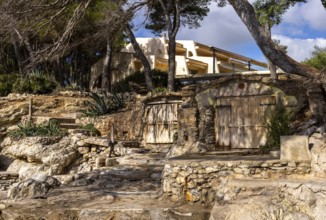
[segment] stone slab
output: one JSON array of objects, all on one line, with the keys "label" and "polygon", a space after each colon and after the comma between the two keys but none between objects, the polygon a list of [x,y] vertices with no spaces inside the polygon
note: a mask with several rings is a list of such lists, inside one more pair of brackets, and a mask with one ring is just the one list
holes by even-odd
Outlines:
[{"label": "stone slab", "polygon": [[85,139],[84,138],[84,142],[88,144],[101,146],[105,147],[109,147],[109,139],[104,137],[89,137]]},{"label": "stone slab", "polygon": [[311,155],[309,150],[308,141],[309,136],[282,136],[280,137],[281,143],[281,160],[292,161],[310,161],[311,159]]}]

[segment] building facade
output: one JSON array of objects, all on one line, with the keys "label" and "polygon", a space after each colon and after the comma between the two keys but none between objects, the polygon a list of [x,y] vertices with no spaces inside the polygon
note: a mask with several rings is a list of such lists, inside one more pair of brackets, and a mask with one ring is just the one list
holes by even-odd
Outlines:
[{"label": "building facade", "polygon": [[[263,62],[244,56],[218,48],[209,46],[190,40],[177,40],[176,45],[176,77],[184,77],[202,74],[237,73],[235,72],[253,71],[257,68],[260,69],[267,68],[267,64]],[[137,41],[151,65],[151,68],[163,71],[168,71],[168,41],[165,36],[157,38],[136,38]],[[119,81],[137,71],[141,71],[143,68],[141,61],[136,57],[135,52],[130,42],[126,47],[121,50],[121,53],[114,58],[112,80],[114,82]],[[92,66],[92,76],[91,83],[99,76],[102,71],[103,65],[103,59],[102,59]]]},{"label": "building facade", "polygon": [[[176,76],[185,75],[205,74],[224,73],[250,71],[254,70],[253,65],[259,68],[267,68],[267,64],[263,62],[218,48],[209,46],[190,40],[177,40],[176,47]],[[150,62],[152,69],[159,69],[164,71],[168,70],[168,41],[164,36],[159,38],[138,38],[136,39]],[[131,64],[136,71],[141,70],[142,66],[140,61],[135,58]],[[121,52],[134,54],[133,46],[129,43]]]}]

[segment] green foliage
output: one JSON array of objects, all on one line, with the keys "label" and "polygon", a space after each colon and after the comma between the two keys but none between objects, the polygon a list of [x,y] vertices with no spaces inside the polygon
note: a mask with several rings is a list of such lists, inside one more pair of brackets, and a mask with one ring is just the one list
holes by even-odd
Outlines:
[{"label": "green foliage", "polygon": [[9,132],[9,136],[15,138],[25,137],[36,136],[63,136],[67,135],[67,131],[60,128],[59,123],[55,120],[49,120],[49,121],[40,125],[37,125],[30,121],[25,124],[18,124],[18,129],[13,130]]},{"label": "green foliage", "polygon": [[46,74],[43,74],[39,72],[34,72],[29,75],[25,77],[21,78],[20,78],[14,83],[13,87],[13,91],[19,93],[24,93],[43,94],[47,94],[52,92],[58,85],[54,78]]},{"label": "green foliage", "polygon": [[289,128],[292,117],[292,113],[283,107],[281,106],[276,106],[275,110],[272,112],[268,119],[266,124],[267,132],[267,145],[262,148],[262,151],[266,153],[267,152],[271,150],[279,150],[280,148],[280,136],[289,134]]},{"label": "green foliage", "polygon": [[98,116],[115,112],[121,109],[125,106],[125,102],[122,94],[117,93],[113,92],[111,97],[106,101],[104,96],[101,96],[96,93],[91,93],[90,98],[91,96],[92,101],[87,101],[88,106],[89,104],[89,109],[85,111],[84,110],[84,115],[93,117],[94,116]]},{"label": "green foliage", "polygon": [[312,55],[311,58],[307,59],[302,63],[304,63],[322,71],[325,71],[326,69],[326,47],[321,47],[315,46],[314,49],[311,54]]},{"label": "green foliage", "polygon": [[285,53],[287,53],[288,46],[281,44],[280,40],[276,39],[273,39],[273,41],[277,48]]},{"label": "green foliage", "polygon": [[[176,8],[176,2],[177,1],[163,0],[164,4],[167,8],[170,19],[175,16],[177,7],[179,7],[180,13],[180,23],[184,26],[190,28],[197,28],[200,26],[199,22],[206,16],[209,11],[208,5],[210,1],[208,0],[196,0],[180,1]],[[155,33],[160,33],[168,29],[166,22],[163,9],[159,1],[153,1],[153,5],[150,5],[149,21],[145,27],[151,30]]]},{"label": "green foliage", "polygon": [[20,76],[17,74],[0,74],[0,96],[6,96],[10,93],[12,92],[13,85],[17,80]]},{"label": "green foliage", "polygon": [[151,92],[154,94],[156,94],[165,92],[169,91],[164,87],[157,87]]},{"label": "green foliage", "polygon": [[[129,84],[129,82],[133,82],[139,85],[141,85],[145,87],[145,77],[144,72],[137,72],[127,77],[123,80],[114,84],[113,87],[113,91],[119,92],[120,93],[127,92],[131,92],[133,91]],[[153,70],[152,69],[151,74],[153,81],[153,83],[155,87],[167,87],[167,83],[168,77],[167,73],[159,70]],[[175,87],[177,88],[180,86],[180,82],[176,80],[175,84],[176,83]]]},{"label": "green foliage", "polygon": [[89,105],[89,109],[84,112],[84,115],[87,116],[96,116],[103,115],[109,113],[109,107],[105,100],[103,96],[101,96],[96,93],[91,93],[90,98],[91,96],[92,101],[87,101],[87,105]]},{"label": "green foliage", "polygon": [[305,0],[258,0],[253,3],[256,13],[257,17],[259,21],[262,25],[267,25],[271,28],[272,26],[280,24],[282,17],[282,16],[290,7],[295,5],[297,3],[301,2],[305,3],[307,1]]},{"label": "green foliage", "polygon": [[80,128],[89,132],[91,136],[99,136],[100,134],[100,133],[94,126],[94,124],[89,124],[85,125],[80,127]]}]

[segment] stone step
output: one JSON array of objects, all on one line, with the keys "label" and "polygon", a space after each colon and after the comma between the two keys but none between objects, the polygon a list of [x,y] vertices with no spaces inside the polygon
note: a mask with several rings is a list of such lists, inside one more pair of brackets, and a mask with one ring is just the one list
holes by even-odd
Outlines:
[{"label": "stone step", "polygon": [[[128,155],[138,153],[145,153],[149,151],[149,150],[140,147],[140,146],[139,142],[133,141],[119,141],[116,145],[115,143],[114,150],[115,152],[120,155]],[[90,145],[95,145],[105,147],[109,147],[110,138],[104,137],[89,137],[85,139],[84,138],[83,142]]]},{"label": "stone step", "polygon": [[129,155],[141,154],[145,154],[148,153],[149,150],[144,148],[125,147],[123,145],[119,144],[117,144],[116,146],[115,144],[114,151],[115,153],[122,156]]},{"label": "stone step", "polygon": [[119,165],[132,165],[136,166],[143,165],[155,165],[164,166],[165,162],[165,159],[160,157],[151,156],[146,154],[133,154],[133,155],[117,158],[117,163],[118,161]]},{"label": "stone step", "polygon": [[102,146],[105,147],[109,147],[109,138],[105,137],[89,137],[83,140],[83,142],[87,144],[94,145]]},{"label": "stone step", "polygon": [[206,155],[246,155],[250,154],[250,155],[259,153],[259,149],[238,149],[236,150],[226,150],[216,151],[212,151],[204,153]]},{"label": "stone step", "polygon": [[81,125],[73,123],[60,123],[60,127],[62,128],[69,129],[78,129],[82,126]]},{"label": "stone step", "polygon": [[67,123],[70,124],[74,124],[76,123],[76,119],[75,118],[57,117],[52,117],[51,119],[50,117],[50,121],[52,119],[57,121],[58,123],[63,124]]}]

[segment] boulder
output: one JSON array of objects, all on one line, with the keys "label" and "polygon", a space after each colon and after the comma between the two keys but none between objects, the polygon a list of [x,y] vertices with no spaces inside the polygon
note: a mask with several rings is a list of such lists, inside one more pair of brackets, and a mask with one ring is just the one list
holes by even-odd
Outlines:
[{"label": "boulder", "polygon": [[43,172],[49,175],[61,174],[65,172],[68,167],[80,156],[76,142],[81,138],[73,135],[61,138],[59,137],[27,137],[17,140],[7,137],[2,144],[3,149],[2,154],[15,159],[13,163],[8,167],[8,171],[19,173],[21,179],[31,178],[36,173]]},{"label": "boulder", "polygon": [[167,156],[165,157],[170,158],[180,156],[189,153],[198,153],[207,151],[205,148],[204,144],[197,142],[192,144],[187,144],[183,146],[175,145],[173,145],[167,154]]},{"label": "boulder", "polygon": [[60,182],[56,179],[54,177],[48,176],[42,181],[40,181],[33,179],[27,179],[21,182],[14,184],[9,190],[7,196],[11,199],[33,198],[35,199],[40,198],[45,198],[50,189],[60,186]]},{"label": "boulder", "polygon": [[19,174],[19,179],[22,180],[30,178],[32,178],[36,175],[45,174],[43,175],[48,175],[45,166],[41,164],[32,163],[28,163],[28,162],[21,160],[17,159],[15,160],[14,160],[8,168],[7,170],[8,172],[17,173]]}]

